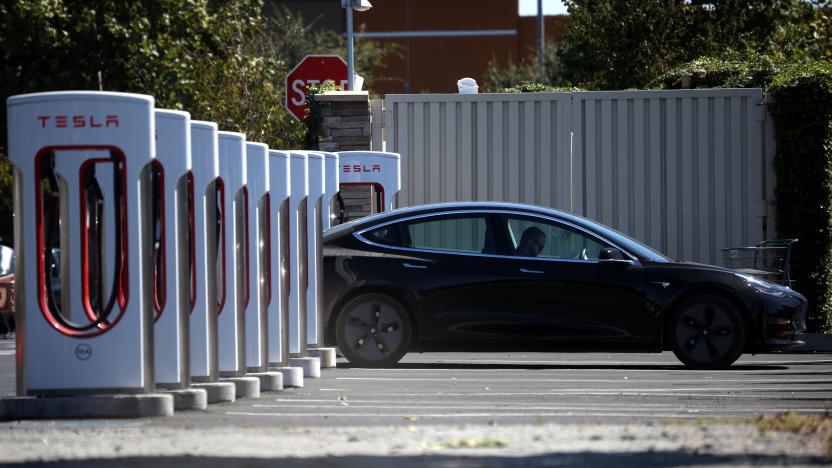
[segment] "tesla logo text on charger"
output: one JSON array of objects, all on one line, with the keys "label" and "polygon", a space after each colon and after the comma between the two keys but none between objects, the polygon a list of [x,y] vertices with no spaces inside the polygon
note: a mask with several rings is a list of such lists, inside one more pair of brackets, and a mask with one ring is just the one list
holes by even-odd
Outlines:
[{"label": "tesla logo text on charger", "polygon": [[380,164],[374,164],[370,166],[366,165],[343,165],[343,173],[360,173],[381,172]]},{"label": "tesla logo text on charger", "polygon": [[53,116],[45,115],[41,115],[37,117],[41,124],[41,128],[47,128],[47,126],[58,128],[98,128],[119,127],[119,115],[107,115],[103,118],[90,115],[57,115]]}]

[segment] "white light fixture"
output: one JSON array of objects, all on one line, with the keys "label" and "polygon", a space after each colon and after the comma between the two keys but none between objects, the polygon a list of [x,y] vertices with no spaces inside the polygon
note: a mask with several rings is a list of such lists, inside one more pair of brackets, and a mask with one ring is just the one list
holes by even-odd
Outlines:
[{"label": "white light fixture", "polygon": [[372,6],[369,0],[341,0],[341,6],[347,9],[346,15],[348,67],[348,86],[350,91],[354,90],[354,64],[353,41],[353,32],[352,9],[361,12],[369,10]]}]

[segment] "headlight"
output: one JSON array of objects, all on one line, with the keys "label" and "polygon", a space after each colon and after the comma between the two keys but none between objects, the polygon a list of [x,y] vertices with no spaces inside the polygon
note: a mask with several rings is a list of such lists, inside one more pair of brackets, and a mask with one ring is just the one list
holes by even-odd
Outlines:
[{"label": "headlight", "polygon": [[748,286],[753,288],[758,292],[777,297],[785,297],[792,294],[792,290],[784,286],[768,282],[752,276],[741,274],[737,274],[735,275],[747,283]]}]

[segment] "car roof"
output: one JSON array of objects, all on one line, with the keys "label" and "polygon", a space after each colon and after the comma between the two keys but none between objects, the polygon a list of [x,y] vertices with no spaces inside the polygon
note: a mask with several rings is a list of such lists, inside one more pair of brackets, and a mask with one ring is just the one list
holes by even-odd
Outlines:
[{"label": "car roof", "polygon": [[510,202],[491,202],[474,201],[470,202],[448,202],[417,205],[379,213],[357,219],[329,229],[326,233],[331,236],[347,233],[370,226],[410,216],[415,214],[436,213],[451,211],[488,210],[521,211],[551,216],[566,220],[582,225],[586,225],[588,221],[584,218],[550,208],[536,205]]}]

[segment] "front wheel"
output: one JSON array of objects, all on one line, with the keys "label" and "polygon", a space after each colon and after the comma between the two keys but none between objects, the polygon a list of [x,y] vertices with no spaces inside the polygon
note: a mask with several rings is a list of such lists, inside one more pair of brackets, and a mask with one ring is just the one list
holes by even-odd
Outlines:
[{"label": "front wheel", "polygon": [[715,296],[699,296],[686,301],[678,307],[669,322],[669,336],[674,354],[688,367],[703,369],[722,369],[728,367],[739,358],[744,348],[745,338],[745,329],[744,322],[738,310],[728,300]]},{"label": "front wheel", "polygon": [[388,367],[399,361],[409,349],[412,331],[410,318],[403,306],[396,300],[384,294],[371,293],[359,296],[351,300],[342,308],[336,323],[336,337],[339,348],[350,363],[358,367]]}]

